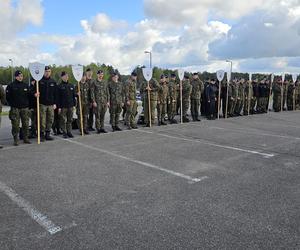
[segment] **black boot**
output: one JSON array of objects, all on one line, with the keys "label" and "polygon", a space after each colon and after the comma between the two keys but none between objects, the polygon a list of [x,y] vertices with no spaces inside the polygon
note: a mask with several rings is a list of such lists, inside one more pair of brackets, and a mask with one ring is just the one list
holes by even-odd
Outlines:
[{"label": "black boot", "polygon": [[45,140],[45,135],[46,134],[42,133],[41,132],[40,137],[41,142],[44,142]]},{"label": "black boot", "polygon": [[53,141],[54,139],[54,138],[50,136],[50,132],[46,132],[45,139],[48,141]]},{"label": "black boot", "polygon": [[115,127],[116,131],[122,131],[122,129],[118,126]]},{"label": "black boot", "polygon": [[103,129],[100,129],[100,133],[108,133],[105,129],[101,128]]},{"label": "black boot", "polygon": [[70,132],[68,132],[67,135],[69,138],[74,138],[73,134]]}]

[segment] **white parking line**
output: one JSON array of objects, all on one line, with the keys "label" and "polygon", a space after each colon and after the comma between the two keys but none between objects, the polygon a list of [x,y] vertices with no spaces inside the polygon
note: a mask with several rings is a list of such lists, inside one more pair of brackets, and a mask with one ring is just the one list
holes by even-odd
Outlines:
[{"label": "white parking line", "polygon": [[62,231],[62,229],[60,226],[56,226],[51,220],[47,218],[47,216],[38,211],[38,210],[31,205],[30,205],[28,201],[27,201],[17,194],[14,190],[9,187],[4,183],[0,181],[0,191],[2,192],[21,208],[35,221],[40,225],[47,231],[52,235],[58,232]]},{"label": "white parking line", "polygon": [[233,150],[247,153],[259,155],[263,156],[265,158],[270,158],[276,156],[273,154],[260,152],[258,151],[250,150],[236,147],[218,144],[210,142],[200,139],[190,139],[182,137],[174,136],[161,133],[154,132],[143,130],[135,130],[142,133],[155,134],[164,137],[179,140],[197,143],[199,143],[210,146],[216,147]]},{"label": "white parking line", "polygon": [[89,149],[103,153],[128,161],[150,168],[157,170],[176,176],[187,180],[191,183],[196,183],[208,178],[207,176],[196,178],[177,172],[167,169],[154,165],[150,163],[145,162],[138,160],[137,160],[118,154],[98,148],[76,141],[67,139],[66,141]]},{"label": "white parking line", "polygon": [[[262,136],[276,137],[278,138],[291,139],[300,140],[300,137],[295,137],[282,135],[278,135],[266,133],[258,133],[250,131],[248,130],[253,130],[248,128],[246,129],[235,129],[225,128],[213,126],[208,128],[213,129],[224,130],[231,131],[237,133],[244,134],[248,134]],[[195,125],[193,126],[197,126],[199,125]]]}]

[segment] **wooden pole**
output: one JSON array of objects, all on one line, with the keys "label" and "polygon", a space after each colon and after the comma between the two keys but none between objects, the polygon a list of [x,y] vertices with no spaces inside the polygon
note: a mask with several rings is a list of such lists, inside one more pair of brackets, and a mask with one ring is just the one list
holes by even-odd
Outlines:
[{"label": "wooden pole", "polygon": [[219,86],[218,101],[218,121],[220,118],[220,106],[221,102],[220,104],[221,100],[221,82],[223,81],[219,81]]},{"label": "wooden pole", "polygon": [[294,83],[293,96],[293,111],[297,110],[296,109],[296,99],[295,101],[296,95],[295,96],[296,92],[295,89],[296,91],[295,87],[296,87]]},{"label": "wooden pole", "polygon": [[281,89],[281,113],[283,110],[283,93],[284,95],[283,86],[283,82],[282,80]]},{"label": "wooden pole", "polygon": [[152,127],[152,123],[151,118],[152,120],[151,114],[151,110],[150,95],[150,83],[148,80],[148,114],[149,122],[149,126]]},{"label": "wooden pole", "polygon": [[83,121],[83,116],[82,107],[81,94],[80,81],[78,81],[78,98],[79,104],[80,118],[81,134],[81,136],[84,136]]},{"label": "wooden pole", "polygon": [[182,83],[182,79],[180,82],[180,119],[182,125],[183,123],[183,94]]},{"label": "wooden pole", "polygon": [[40,95],[39,90],[39,81],[36,81],[36,88],[37,98],[36,96],[37,100],[37,134],[38,144],[42,143],[41,142],[40,133],[40,98],[39,93]]},{"label": "wooden pole", "polygon": [[250,114],[250,110],[251,100],[250,95],[251,91],[250,93],[251,84],[251,80],[249,80],[248,89],[248,117]]}]

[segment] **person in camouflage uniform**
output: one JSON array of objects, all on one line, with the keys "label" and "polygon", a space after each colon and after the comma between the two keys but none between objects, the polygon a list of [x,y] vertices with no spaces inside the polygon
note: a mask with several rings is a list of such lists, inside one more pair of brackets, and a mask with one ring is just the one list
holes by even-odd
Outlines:
[{"label": "person in camouflage uniform", "polygon": [[234,79],[231,83],[229,87],[231,87],[232,91],[231,90],[232,94],[232,95],[229,101],[229,104],[230,108],[228,108],[229,112],[229,116],[231,117],[235,116],[235,108],[238,101],[238,84],[237,79]]},{"label": "person in camouflage uniform", "polygon": [[[6,103],[6,101],[5,92],[3,87],[0,83],[0,129],[1,127],[1,117],[2,109],[2,105]],[[4,146],[0,145],[0,149],[4,148],[2,147]]]},{"label": "person in camouflage uniform", "polygon": [[272,88],[273,98],[273,110],[276,112],[280,112],[281,110],[281,100],[282,86],[280,80],[277,80],[276,82],[275,80]]},{"label": "person in camouflage uniform", "polygon": [[294,110],[294,96],[295,86],[293,82],[289,82],[288,84],[287,93],[287,110],[290,111]]},{"label": "person in camouflage uniform", "polygon": [[150,104],[151,120],[151,124],[153,125],[155,121],[155,110],[157,106],[157,97],[159,88],[159,84],[156,79],[152,78],[149,83],[149,88],[148,87],[148,83],[146,82],[143,83],[141,87],[142,91],[143,89],[144,97],[144,115],[146,127],[150,127],[149,114],[148,92],[148,89],[150,92]]},{"label": "person in camouflage uniform", "polygon": [[289,83],[288,80],[285,80],[283,84],[283,99],[282,110],[285,111],[287,110],[287,97],[288,87]]},{"label": "person in camouflage uniform", "polygon": [[269,98],[269,94],[270,90],[268,85],[266,79],[265,79],[261,81],[258,88],[259,88],[259,97],[257,103],[257,112],[260,113],[267,113],[267,107]]},{"label": "person in camouflage uniform", "polygon": [[109,108],[110,106],[110,116],[111,124],[113,132],[118,131],[122,131],[122,130],[119,126],[119,122],[121,111],[122,113],[122,108],[124,104],[124,85],[123,83],[119,81],[119,76],[117,72],[113,72],[111,77],[111,81],[108,84],[109,97],[110,103]]},{"label": "person in camouflage uniform", "polygon": [[61,83],[58,85],[57,90],[57,99],[58,111],[60,118],[60,126],[63,132],[63,136],[65,139],[68,138],[73,138],[72,129],[73,114],[73,110],[76,105],[76,99],[75,86],[67,81],[70,79],[67,73],[63,71],[61,74]]},{"label": "person in camouflage uniform", "polygon": [[253,100],[253,86],[251,81],[250,80],[246,82],[245,87],[244,96],[244,100],[243,115],[250,115],[251,113],[251,103]]},{"label": "person in camouflage uniform", "polygon": [[[94,121],[94,116],[96,116],[96,109],[91,102],[89,109],[88,120],[88,130],[91,131],[95,131],[94,127],[93,129]],[[93,78],[93,71],[89,68],[87,68],[86,71],[86,76],[87,80],[86,80],[90,90],[93,88],[95,80]]]},{"label": "person in camouflage uniform", "polygon": [[300,82],[298,81],[296,81],[295,86],[295,96],[296,110],[299,110],[300,108]]},{"label": "person in camouflage uniform", "polygon": [[259,97],[259,88],[258,79],[255,79],[253,82],[253,98],[251,102],[250,111],[251,109],[250,113],[255,114],[257,113],[257,101]]},{"label": "person in camouflage uniform", "polygon": [[[87,135],[89,134],[88,127],[88,115],[89,115],[91,99],[90,94],[90,84],[87,82],[86,73],[84,73],[82,78],[79,84],[80,88],[80,92],[82,111],[83,129],[83,133]],[[74,91],[77,93],[77,102],[76,113],[78,118],[77,120],[79,129],[80,129],[81,132],[81,123],[80,119],[81,119],[80,115],[79,98],[79,89],[77,84]]]},{"label": "person in camouflage uniform", "polygon": [[57,108],[56,101],[57,101],[56,92],[57,88],[57,84],[51,77],[51,68],[48,66],[45,67],[45,72],[43,77],[39,83],[39,91],[40,99],[39,97],[40,103],[40,108],[41,130],[41,141],[46,141],[44,140],[52,141],[54,138],[50,136],[50,132],[53,124],[54,122],[54,112]]},{"label": "person in camouflage uniform", "polygon": [[125,103],[127,107],[126,108],[126,112],[125,121],[127,126],[129,130],[132,129],[137,129],[136,121],[135,118],[136,118],[138,105],[136,100],[137,92],[137,73],[132,71],[130,79],[127,80],[124,87]]},{"label": "person in camouflage uniform", "polygon": [[236,82],[237,86],[236,87],[237,91],[236,102],[234,114],[237,116],[240,116],[243,108],[244,102],[244,97],[245,93],[244,88],[245,80],[243,79],[241,79]]},{"label": "person in camouflage uniform", "polygon": [[183,122],[186,123],[190,121],[187,114],[188,111],[190,106],[190,101],[192,89],[192,87],[190,83],[189,76],[188,74],[185,74],[184,79],[182,82],[182,98],[183,108],[182,112]]},{"label": "person in camouflage uniform", "polygon": [[158,126],[163,125],[167,125],[164,121],[167,109],[168,91],[168,87],[165,75],[161,75],[160,86],[159,85],[157,104],[157,112],[158,122]]},{"label": "person in camouflage uniform", "polygon": [[10,106],[9,117],[11,121],[12,129],[12,133],[14,140],[14,146],[19,146],[18,138],[20,130],[20,119],[22,123],[23,138],[24,144],[30,144],[29,137],[29,101],[31,93],[28,84],[23,82],[23,75],[21,71],[17,70],[15,73],[15,81],[8,85],[6,89],[6,98],[9,105]]},{"label": "person in camouflage uniform", "polygon": [[169,91],[167,92],[169,93],[168,98],[168,119],[171,124],[176,124],[177,122],[175,119],[176,114],[177,100],[177,89],[176,74],[174,73],[172,73],[170,77],[170,80],[168,84]]},{"label": "person in camouflage uniform", "polygon": [[91,89],[90,88],[91,94],[91,98],[92,104],[95,109],[96,115],[96,126],[97,132],[98,134],[103,133],[107,133],[107,132],[104,128],[105,115],[108,107],[110,106],[109,102],[110,98],[109,93],[108,84],[106,80],[104,80],[104,72],[100,69],[97,73],[97,80],[92,82]]},{"label": "person in camouflage uniform", "polygon": [[198,73],[194,73],[191,82],[192,89],[191,96],[191,113],[193,121],[201,121],[199,118],[199,113],[201,101],[201,96],[204,90],[204,86],[203,82],[199,79],[199,77]]}]

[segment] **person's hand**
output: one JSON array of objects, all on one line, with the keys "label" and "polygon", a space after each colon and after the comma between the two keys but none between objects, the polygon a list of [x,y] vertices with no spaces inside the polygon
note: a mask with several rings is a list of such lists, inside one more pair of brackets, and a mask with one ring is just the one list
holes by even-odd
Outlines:
[{"label": "person's hand", "polygon": [[61,108],[59,108],[58,111],[59,115],[61,112]]},{"label": "person's hand", "polygon": [[131,102],[129,101],[127,101],[127,105],[130,106]]},{"label": "person's hand", "polygon": [[33,95],[37,98],[38,97],[40,97],[40,93],[38,92]]},{"label": "person's hand", "polygon": [[53,107],[54,110],[58,109],[57,108],[56,104],[54,104]]},{"label": "person's hand", "polygon": [[121,104],[122,108],[124,107],[124,103]]},{"label": "person's hand", "polygon": [[97,103],[95,102],[93,102],[92,105],[92,107],[96,108],[97,107]]},{"label": "person's hand", "polygon": [[110,103],[108,101],[107,106],[109,109],[110,107]]}]

